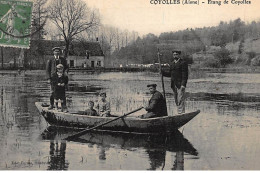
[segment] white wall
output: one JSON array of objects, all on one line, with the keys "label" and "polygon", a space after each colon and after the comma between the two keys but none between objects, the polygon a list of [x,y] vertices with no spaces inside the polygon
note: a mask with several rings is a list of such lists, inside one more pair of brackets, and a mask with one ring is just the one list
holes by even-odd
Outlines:
[{"label": "white wall", "polygon": [[[94,67],[104,67],[104,56],[90,56],[88,60],[86,56],[69,56],[68,58],[67,56],[67,61],[70,67],[71,67],[71,60],[74,61],[74,67],[84,67],[84,63],[86,67],[91,67],[92,61],[94,62]],[[98,66],[98,62],[100,61],[100,66]]]}]

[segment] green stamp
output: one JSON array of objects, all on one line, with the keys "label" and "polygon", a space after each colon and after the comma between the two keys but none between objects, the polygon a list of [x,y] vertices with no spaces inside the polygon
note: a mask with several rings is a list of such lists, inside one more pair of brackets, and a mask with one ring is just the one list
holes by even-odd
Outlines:
[{"label": "green stamp", "polygon": [[30,46],[30,38],[31,24],[32,12],[33,2],[27,1],[20,1],[4,0],[0,0],[0,46],[9,47],[25,48],[29,48]]}]

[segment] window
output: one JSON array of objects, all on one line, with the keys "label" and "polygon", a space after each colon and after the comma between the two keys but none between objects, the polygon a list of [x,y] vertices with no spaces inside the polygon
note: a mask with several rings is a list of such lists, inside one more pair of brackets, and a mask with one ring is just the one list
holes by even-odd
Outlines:
[{"label": "window", "polygon": [[74,67],[74,60],[70,60],[70,67]]},{"label": "window", "polygon": [[90,53],[87,49],[86,52],[86,58],[89,59]]},{"label": "window", "polygon": [[91,61],[91,67],[94,67],[94,61]]}]

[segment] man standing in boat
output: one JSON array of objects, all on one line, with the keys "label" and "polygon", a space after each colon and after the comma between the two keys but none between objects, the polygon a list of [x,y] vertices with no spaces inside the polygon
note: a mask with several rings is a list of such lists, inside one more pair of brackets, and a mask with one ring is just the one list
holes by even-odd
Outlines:
[{"label": "man standing in boat", "polygon": [[[67,77],[68,67],[66,59],[60,56],[61,52],[61,48],[59,47],[54,47],[52,50],[54,54],[54,57],[51,59],[47,61],[46,72],[47,77],[48,81],[51,85],[51,89],[50,104],[49,109],[53,109],[54,107],[54,86],[52,84],[51,78],[53,74],[55,74],[57,70],[56,68],[58,64],[62,64],[63,65],[63,69],[64,75],[66,75]],[[66,105],[66,98],[64,101],[64,105]]]},{"label": "man standing in boat", "polygon": [[175,102],[177,107],[177,112],[178,114],[185,113],[185,91],[188,78],[188,65],[186,61],[180,57],[181,53],[181,51],[172,51],[172,61],[170,64],[170,72],[162,71],[162,75],[167,77],[171,77],[171,87],[173,91],[174,95]]},{"label": "man standing in boat", "polygon": [[149,91],[152,95],[151,99],[149,101],[149,105],[145,107],[144,107],[147,112],[146,114],[140,116],[140,118],[151,118],[158,117],[167,116],[167,111],[166,104],[165,100],[163,96],[160,92],[156,90],[156,84],[151,84],[147,86],[149,90]]}]

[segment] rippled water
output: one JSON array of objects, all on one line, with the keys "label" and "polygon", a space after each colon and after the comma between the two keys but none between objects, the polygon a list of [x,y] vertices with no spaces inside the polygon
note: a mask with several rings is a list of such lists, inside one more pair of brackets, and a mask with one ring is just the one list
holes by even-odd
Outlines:
[{"label": "rippled water", "polygon": [[[75,141],[62,141],[61,139],[76,132],[50,128],[45,121],[39,114],[34,104],[37,101],[44,101],[48,102],[49,90],[43,71],[29,71],[19,74],[14,71],[0,71],[0,162],[0,170],[156,170],[260,170],[260,152],[259,142],[260,126],[260,84],[260,74],[208,73],[202,78],[189,79],[187,89],[187,111],[201,110],[201,113],[177,132],[166,136],[129,135],[100,133],[90,133]],[[157,83],[159,92],[161,89],[160,78],[157,73],[142,73],[103,73],[97,74],[77,73],[71,74],[67,93],[69,110],[72,112],[85,109],[89,100],[96,101],[98,92],[105,91],[111,103],[113,113],[118,114],[126,113],[147,103],[150,96],[145,85],[152,83]],[[165,78],[167,102],[169,114],[174,114],[175,110],[169,78]],[[142,110],[134,114],[133,116],[146,112]]]}]

